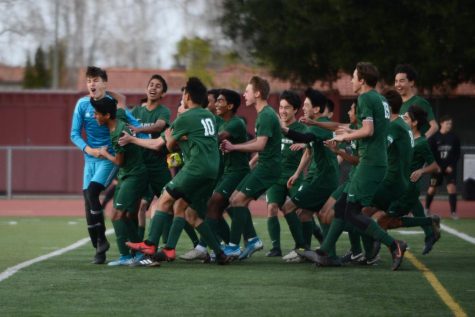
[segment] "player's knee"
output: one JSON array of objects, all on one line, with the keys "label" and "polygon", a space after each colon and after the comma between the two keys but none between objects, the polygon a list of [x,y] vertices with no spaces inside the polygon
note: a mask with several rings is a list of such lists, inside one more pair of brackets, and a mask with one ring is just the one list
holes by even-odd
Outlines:
[{"label": "player's knee", "polygon": [[187,208],[185,212],[185,217],[186,221],[194,227],[198,226],[197,225],[197,222],[199,218],[197,212],[191,208]]},{"label": "player's knee", "polygon": [[275,204],[269,204],[267,209],[268,213],[268,217],[274,217],[278,215],[278,211],[279,209],[277,205]]},{"label": "player's knee", "polygon": [[125,219],[126,217],[126,213],[122,211],[116,210],[118,209],[114,209],[112,212],[111,219],[112,221],[116,221],[121,219]]}]

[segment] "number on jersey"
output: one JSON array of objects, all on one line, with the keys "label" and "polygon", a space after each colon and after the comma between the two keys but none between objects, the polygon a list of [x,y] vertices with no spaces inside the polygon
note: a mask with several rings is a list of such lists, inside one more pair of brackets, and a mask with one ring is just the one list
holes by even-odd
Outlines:
[{"label": "number on jersey", "polygon": [[213,123],[211,119],[209,118],[205,118],[207,119],[201,119],[201,124],[202,124],[205,131],[205,136],[214,136],[215,134],[215,128]]}]

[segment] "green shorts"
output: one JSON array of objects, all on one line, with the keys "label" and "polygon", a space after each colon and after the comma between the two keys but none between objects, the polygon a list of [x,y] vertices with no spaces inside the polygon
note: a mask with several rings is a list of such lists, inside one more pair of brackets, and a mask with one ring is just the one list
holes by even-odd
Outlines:
[{"label": "green shorts", "polygon": [[278,181],[280,176],[280,167],[276,167],[276,171],[271,171],[267,169],[258,166],[248,174],[246,176],[239,184],[236,189],[237,190],[243,193],[248,197],[253,197],[251,198],[258,199],[268,189]]},{"label": "green shorts", "polygon": [[243,171],[245,172],[235,172],[224,174],[222,176],[218,182],[214,190],[214,192],[219,193],[228,201],[231,195],[239,184],[243,179],[249,172],[247,171]]},{"label": "green shorts", "polygon": [[338,200],[340,198],[344,191],[347,186],[348,186],[349,182],[347,181],[341,184],[334,190],[330,196],[336,200]]},{"label": "green shorts", "polygon": [[394,202],[400,199],[402,195],[406,192],[407,188],[407,184],[404,183],[392,184],[383,181],[377,189],[374,195],[372,203],[371,202],[372,207],[376,207],[379,210],[387,211],[390,205]]},{"label": "green shorts", "polygon": [[147,189],[147,177],[145,173],[141,175],[128,176],[119,180],[114,193],[114,208],[121,211],[132,212],[138,211],[140,201]]},{"label": "green shorts", "polygon": [[203,218],[206,214],[207,202],[211,196],[216,180],[213,178],[209,178],[205,176],[198,176],[189,174],[181,170],[165,187],[168,193],[177,200],[183,198],[188,203],[190,207],[197,211],[199,216]]},{"label": "green shorts", "polygon": [[391,204],[388,209],[387,213],[394,217],[400,217],[406,215],[413,210],[415,206],[419,201],[420,191],[416,183],[410,182],[406,190],[400,198],[393,202]]},{"label": "green shorts", "polygon": [[348,202],[355,202],[359,203],[363,206],[370,206],[372,203],[373,197],[376,191],[383,180],[386,172],[386,166],[374,166],[358,165],[355,169],[350,184],[348,188]]},{"label": "green shorts", "polygon": [[325,187],[320,184],[322,183],[314,181],[312,182],[304,182],[298,189],[295,195],[292,196],[291,200],[297,207],[315,212],[319,212],[328,199],[335,190],[337,186],[333,186]]},{"label": "green shorts", "polygon": [[146,190],[142,198],[142,200],[144,200],[148,202],[148,203],[152,202],[153,199],[155,195],[150,185],[150,183]]},{"label": "green shorts", "polygon": [[283,206],[288,196],[290,197],[294,196],[297,192],[302,182],[301,178],[298,179],[290,189],[287,188],[287,184],[288,178],[282,178],[276,183],[269,188],[266,193],[266,198],[267,204],[278,204],[279,208]]},{"label": "green shorts", "polygon": [[155,195],[159,197],[164,187],[171,179],[171,175],[169,169],[166,167],[151,167],[147,169],[149,179],[150,187],[152,191],[153,195]]}]

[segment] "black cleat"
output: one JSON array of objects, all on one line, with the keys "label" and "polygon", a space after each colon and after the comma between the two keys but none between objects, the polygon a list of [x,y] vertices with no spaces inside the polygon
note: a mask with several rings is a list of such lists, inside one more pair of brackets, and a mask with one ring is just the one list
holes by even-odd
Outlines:
[{"label": "black cleat", "polygon": [[273,248],[268,252],[266,254],[267,257],[280,257],[282,256],[282,252],[281,249],[276,247],[277,248]]},{"label": "black cleat", "polygon": [[317,263],[318,259],[318,256],[317,251],[320,249],[315,250],[315,251],[307,249],[308,248],[296,248],[294,251],[300,256],[311,262]]},{"label": "black cleat", "polygon": [[160,266],[160,262],[153,258],[153,256],[147,255],[145,255],[141,260],[131,263],[130,266],[135,267],[158,267]]},{"label": "black cleat", "polygon": [[366,260],[366,259],[363,253],[364,252],[357,253],[359,254],[354,254],[350,249],[345,255],[340,258],[341,263],[344,264],[350,263],[353,264],[360,264],[364,262],[365,264]]},{"label": "black cleat", "polygon": [[106,254],[104,253],[96,253],[92,262],[90,263],[95,264],[104,264],[106,261]]},{"label": "black cleat", "polygon": [[403,260],[404,254],[407,248],[407,243],[403,241],[399,240],[394,240],[395,246],[394,250],[391,251],[392,259],[392,270],[394,271],[398,270]]},{"label": "black cleat", "polygon": [[316,266],[321,267],[338,267],[342,265],[341,261],[339,257],[331,257],[325,252],[322,250],[318,249],[313,253],[317,254],[314,262],[316,262]]},{"label": "black cleat", "polygon": [[432,249],[434,244],[439,240],[441,236],[440,221],[440,217],[437,215],[433,215],[431,216],[432,220],[432,224],[433,234],[425,238],[425,245],[422,254],[425,255],[429,253]]},{"label": "black cleat", "polygon": [[227,256],[224,252],[220,252],[220,253],[216,255],[216,263],[220,265],[222,265],[229,264],[232,260],[233,258],[229,256]]}]

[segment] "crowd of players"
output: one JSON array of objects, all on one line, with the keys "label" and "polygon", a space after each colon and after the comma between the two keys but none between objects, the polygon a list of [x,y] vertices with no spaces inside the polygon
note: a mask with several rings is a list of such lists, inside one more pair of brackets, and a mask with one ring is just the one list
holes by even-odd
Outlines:
[{"label": "crowd of players", "polygon": [[[167,90],[166,80],[158,74],[150,78],[142,104],[128,108],[124,95],[107,90],[107,74],[102,68],[88,67],[86,74],[89,95],[78,100],[73,116],[71,139],[84,153],[85,159],[83,188],[88,229],[95,252],[93,263],[104,264],[110,245],[105,235],[104,204],[99,201],[99,194],[117,177],[113,198],[112,222],[120,255],[119,259],[108,262],[108,266],[159,266],[160,262],[176,260],[175,249],[182,231],[186,232],[195,247],[178,258],[189,261],[197,260],[225,264],[237,259],[246,261],[255,252],[263,249],[263,244],[254,227],[249,204],[265,193],[268,213],[267,228],[272,245],[266,256],[279,257],[288,262],[314,262],[320,266],[340,266],[347,263],[372,265],[378,262],[381,243],[386,245],[392,257],[392,270],[400,268],[408,244],[395,239],[388,233],[388,229],[420,226],[425,234],[424,254],[429,253],[440,238],[440,218],[428,211],[436,186],[447,176],[451,210],[455,218],[456,203],[455,185],[456,162],[460,152],[458,141],[450,132],[451,118],[443,118],[440,133],[430,104],[415,93],[416,71],[409,65],[397,65],[395,72],[395,90],[388,90],[381,94],[375,89],[379,76],[377,68],[370,63],[361,62],[356,65],[352,78],[353,91],[358,95],[348,113],[349,123],[332,122],[333,103],[320,92],[310,88],[305,91],[303,104],[300,93],[288,90],[281,94],[277,113],[268,103],[270,88],[266,80],[257,76],[251,78],[243,94],[245,106],[256,108],[255,137],[249,135],[245,121],[235,114],[241,105],[241,94],[229,89],[208,90],[198,78],[190,77],[182,89],[182,97],[176,120],[170,122],[170,110],[160,102]],[[288,226],[295,244],[290,252],[283,256],[280,240],[280,211]],[[433,174],[425,211],[419,200],[422,174]],[[336,244],[343,231],[348,231],[351,249],[343,256],[336,255]],[[339,183],[341,161],[347,161],[352,167],[347,179]],[[145,238],[145,212],[149,206],[152,211],[148,233]],[[315,250],[310,249],[314,236],[321,246]],[[435,158],[431,148],[437,153],[446,151]],[[225,217],[226,212],[231,220],[230,226]],[[304,115],[296,117],[301,108]]]}]

